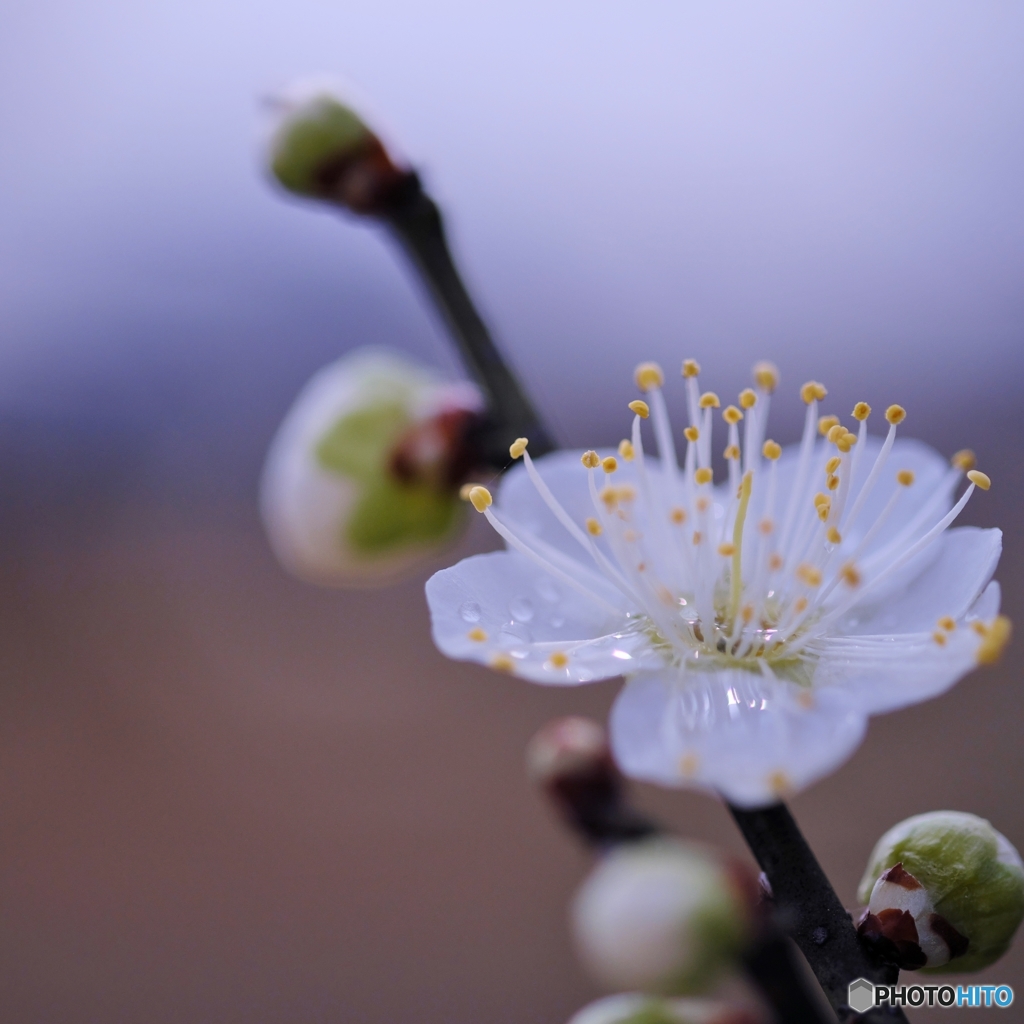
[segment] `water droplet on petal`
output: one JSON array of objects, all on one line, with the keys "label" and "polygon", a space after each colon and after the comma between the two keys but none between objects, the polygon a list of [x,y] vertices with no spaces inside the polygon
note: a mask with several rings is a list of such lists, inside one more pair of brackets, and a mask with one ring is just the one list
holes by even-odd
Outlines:
[{"label": "water droplet on petal", "polygon": [[482,615],[482,611],[478,603],[472,602],[466,602],[460,606],[460,614],[464,621],[474,623],[479,621]]},{"label": "water droplet on petal", "polygon": [[523,622],[528,622],[534,617],[534,609],[532,603],[526,597],[519,597],[510,602],[509,609],[512,616],[515,620]]},{"label": "water droplet on petal", "polygon": [[554,603],[558,601],[560,597],[559,591],[556,585],[548,578],[542,577],[535,583],[535,588],[539,596],[546,601]]}]

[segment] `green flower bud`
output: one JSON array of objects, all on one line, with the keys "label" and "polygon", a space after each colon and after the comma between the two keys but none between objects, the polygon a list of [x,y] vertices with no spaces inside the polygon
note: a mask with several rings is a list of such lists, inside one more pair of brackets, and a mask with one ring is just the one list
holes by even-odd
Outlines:
[{"label": "green flower bud", "polygon": [[577,893],[572,912],[574,931],[581,958],[597,979],[615,989],[634,989],[667,995],[688,995],[708,989],[732,964],[748,937],[751,925],[751,902],[738,868],[734,870],[705,847],[661,837],[614,848],[597,866]]},{"label": "green flower bud", "polygon": [[765,1024],[767,1018],[757,1007],[741,1003],[689,998],[677,999],[663,999],[637,993],[608,996],[581,1009],[568,1024]]},{"label": "green flower bud", "polygon": [[433,557],[457,535],[466,518],[457,487],[468,465],[466,438],[481,405],[477,390],[467,383],[451,383],[397,355],[365,348],[351,353],[317,373],[298,396],[271,444],[261,481],[261,512],[270,543],[280,562],[295,575],[307,581],[330,586],[386,585]]},{"label": "green flower bud", "polygon": [[380,213],[385,211],[414,179],[414,175],[395,166],[380,140],[351,108],[342,103],[327,86],[299,85],[279,101],[280,121],[272,137],[269,154],[271,171],[280,184],[293,193],[338,203],[360,213]]},{"label": "green flower bud", "polygon": [[1024,914],[1024,865],[1014,846],[985,820],[966,812],[938,811],[909,818],[888,830],[876,844],[857,894],[868,907],[858,926],[862,939],[877,946],[882,955],[906,969],[925,969],[934,973],[978,971],[998,960],[1008,948]]}]

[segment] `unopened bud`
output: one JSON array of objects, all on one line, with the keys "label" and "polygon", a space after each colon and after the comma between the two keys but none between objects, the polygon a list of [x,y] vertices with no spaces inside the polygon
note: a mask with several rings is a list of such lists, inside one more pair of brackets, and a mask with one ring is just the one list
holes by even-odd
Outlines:
[{"label": "unopened bud", "polygon": [[380,350],[355,350],[316,374],[298,396],[270,446],[261,483],[261,511],[271,546],[284,567],[303,580],[330,586],[386,585],[431,558],[457,535],[467,509],[459,497],[459,485],[473,467],[469,435],[481,407],[480,395],[471,384],[444,381],[431,371],[397,355]]},{"label": "unopened bud", "polygon": [[1024,866],[1015,848],[985,820],[967,813],[942,811],[912,817],[891,828],[876,844],[857,896],[869,905],[859,924],[859,935],[884,957],[902,968],[961,973],[979,970],[998,960],[1007,949],[1024,914]]},{"label": "unopened bud", "polygon": [[638,993],[628,993],[606,997],[586,1006],[571,1018],[569,1024],[766,1024],[767,1018],[760,1008],[745,1003],[707,999],[682,998],[678,999],[662,999]]},{"label": "unopened bud", "polygon": [[589,842],[600,845],[647,836],[655,830],[653,825],[626,805],[623,800],[623,780],[613,760],[605,729],[598,722],[583,717],[571,716],[554,720],[543,727],[530,742],[526,751],[527,771],[532,781],[541,788],[565,820]]},{"label": "unopened bud", "polygon": [[577,894],[572,910],[574,931],[581,958],[597,979],[613,988],[639,990],[667,995],[688,995],[708,989],[733,963],[749,936],[752,922],[752,886],[734,869],[705,847],[660,837],[615,848],[593,871]]},{"label": "unopened bud", "polygon": [[280,118],[270,144],[270,167],[277,181],[292,193],[342,204],[357,213],[373,214],[386,212],[416,181],[414,173],[395,166],[380,140],[353,110],[341,102],[327,86],[299,84],[274,103]]}]

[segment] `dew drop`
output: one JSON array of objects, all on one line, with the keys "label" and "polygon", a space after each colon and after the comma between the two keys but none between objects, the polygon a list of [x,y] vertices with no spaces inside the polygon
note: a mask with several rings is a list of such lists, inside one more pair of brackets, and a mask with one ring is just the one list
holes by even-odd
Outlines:
[{"label": "dew drop", "polygon": [[554,603],[558,601],[560,597],[559,590],[551,580],[543,576],[536,582],[535,587],[536,591],[543,600]]},{"label": "dew drop", "polygon": [[534,617],[534,609],[532,603],[525,597],[514,598],[510,603],[509,608],[512,617],[516,620],[522,622],[528,622]]},{"label": "dew drop", "polygon": [[466,602],[460,606],[460,614],[464,621],[474,623],[480,620],[482,613],[480,606],[474,602]]}]

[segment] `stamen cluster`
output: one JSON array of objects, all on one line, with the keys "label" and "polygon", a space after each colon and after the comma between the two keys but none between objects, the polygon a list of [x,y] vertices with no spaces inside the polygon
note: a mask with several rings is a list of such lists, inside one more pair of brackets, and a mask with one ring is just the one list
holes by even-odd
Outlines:
[{"label": "stamen cluster", "polygon": [[[616,456],[587,451],[581,456],[594,513],[578,524],[557,500],[531,461],[525,437],[510,446],[511,458],[521,459],[539,495],[656,642],[686,662],[742,662],[770,673],[772,665],[815,657],[815,645],[870,590],[878,588],[938,538],[957,517],[977,487],[987,490],[991,483],[966,449],[952,458],[951,479],[943,479],[894,537],[872,547],[906,491],[916,484],[913,470],[895,469],[896,488],[880,508],[868,500],[889,468],[889,456],[906,412],[899,404],[886,408],[887,434],[874,456],[867,455],[870,405],[859,401],[852,411],[853,431],[834,415],[818,415],[827,388],[810,380],[799,391],[807,410],[798,454],[781,481],[782,446],[766,436],[769,408],[780,377],[776,368],[766,361],[753,367],[754,384],[723,410],[717,393],[698,389],[699,365],[690,358],[682,366],[687,406],[686,449],[680,466],[663,391],[664,373],[656,363],[640,363],[634,377],[643,397],[628,403],[633,416],[631,435],[620,443]],[[574,563],[496,512],[486,487],[469,485],[464,494],[509,544],[566,584],[614,612],[618,609],[591,585],[592,574],[573,571]],[[728,489],[714,488],[712,433],[719,409],[727,433]],[[645,456],[643,421],[653,426],[659,460]],[[962,474],[970,485],[950,510],[945,498]],[[617,482],[620,462],[632,464],[631,483]],[[932,638],[944,645],[947,628],[940,623]]]}]

